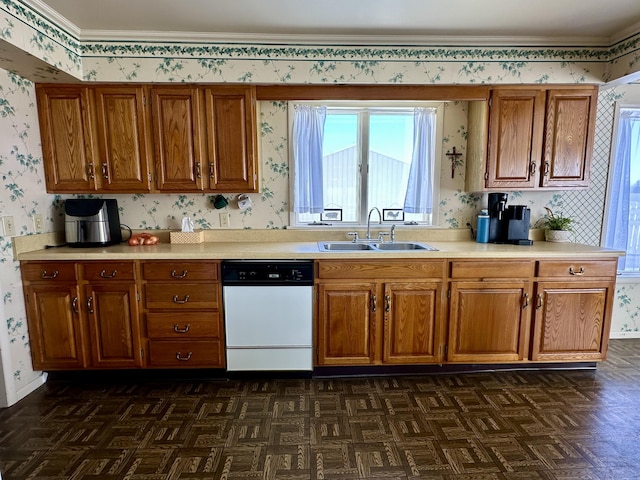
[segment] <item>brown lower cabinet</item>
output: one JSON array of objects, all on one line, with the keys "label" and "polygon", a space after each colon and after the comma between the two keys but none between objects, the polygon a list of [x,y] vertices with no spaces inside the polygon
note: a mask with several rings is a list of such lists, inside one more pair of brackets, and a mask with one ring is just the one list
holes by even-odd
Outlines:
[{"label": "brown lower cabinet", "polygon": [[[315,362],[317,367],[378,365],[579,362],[605,360],[615,291],[617,258],[544,260],[526,259],[455,259],[321,260],[316,263]],[[37,370],[67,370],[111,368],[225,368],[223,309],[218,261],[133,260],[129,261],[21,261],[21,266],[33,364]]]},{"label": "brown lower cabinet", "polygon": [[[439,363],[442,359],[443,312],[442,289],[444,278],[445,264],[444,260],[410,262],[394,260],[382,261],[322,261],[318,263],[318,288],[316,349],[317,355],[316,363],[320,366],[428,363]],[[365,282],[355,280],[372,279]]]}]

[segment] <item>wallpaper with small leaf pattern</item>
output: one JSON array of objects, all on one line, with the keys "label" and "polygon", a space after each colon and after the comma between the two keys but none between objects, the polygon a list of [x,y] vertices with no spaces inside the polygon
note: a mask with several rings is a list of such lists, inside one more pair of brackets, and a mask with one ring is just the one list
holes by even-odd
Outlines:
[{"label": "wallpaper with small leaf pattern", "polygon": [[[81,43],[19,2],[0,0],[0,66],[7,68],[0,71],[0,216],[12,215],[18,235],[33,235],[32,213],[44,214],[46,232],[63,229],[62,204],[65,197],[46,193],[33,83],[23,77],[38,81],[75,77],[90,81],[129,82],[204,82],[414,84],[552,83],[598,83],[612,74],[620,75],[636,67],[639,38],[618,47],[618,59],[608,65],[611,49],[559,48],[399,47],[342,47],[338,46],[96,42]],[[543,214],[545,206],[579,217],[574,240],[595,245],[599,243],[615,102],[640,103],[640,85],[628,85],[602,91],[599,97],[596,143],[589,191],[533,193],[511,192],[509,203],[531,206],[533,223]],[[226,210],[231,213],[231,228],[282,229],[289,225],[289,162],[286,102],[259,102],[259,132],[262,192],[250,195],[254,206],[243,212],[234,207],[234,194],[226,194],[231,201]],[[30,386],[38,383],[40,373],[32,371],[19,266],[12,256],[11,238],[0,235],[0,284],[5,320],[0,326],[0,348],[7,402],[12,403],[29,392]],[[463,155],[452,176],[449,159],[442,159],[438,224],[446,228],[464,228],[486,202],[486,196],[464,191],[464,169],[467,129],[466,102],[446,103],[443,148],[445,152],[455,146]],[[135,229],[177,229],[184,214],[192,217],[197,228],[219,229],[219,210],[212,209],[209,194],[144,195],[110,195],[119,201],[121,222]],[[618,286],[612,334],[640,335],[640,286],[632,281]],[[29,53],[22,76],[9,72],[15,68],[3,41]]]}]

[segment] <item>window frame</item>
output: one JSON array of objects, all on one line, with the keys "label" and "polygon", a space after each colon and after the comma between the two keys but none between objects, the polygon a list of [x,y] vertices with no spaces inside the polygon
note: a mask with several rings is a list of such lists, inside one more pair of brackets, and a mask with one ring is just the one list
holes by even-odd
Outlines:
[{"label": "window frame", "polygon": [[[613,176],[615,165],[615,160],[618,149],[617,139],[618,137],[619,121],[622,109],[632,109],[640,112],[640,104],[627,104],[616,102],[614,111],[614,115],[612,129],[612,133],[607,175],[607,181],[601,232],[600,241],[600,245],[604,247],[605,241],[607,236],[610,213],[610,208],[613,185]],[[617,273],[618,276],[627,278],[640,277],[640,271],[621,269],[618,268]]]},{"label": "window frame", "polygon": [[[441,174],[441,161],[443,153],[444,123],[444,109],[445,101],[377,101],[373,100],[353,101],[336,100],[320,101],[309,101],[297,100],[288,102],[288,138],[289,152],[293,152],[293,128],[294,110],[296,105],[305,105],[325,106],[329,109],[340,109],[351,110],[359,113],[365,110],[376,113],[386,110],[406,111],[415,108],[432,108],[436,111],[435,136],[433,193],[433,204],[430,223],[424,222],[417,222],[417,226],[428,227],[438,227]],[[366,169],[360,168],[359,178],[356,180],[361,184],[359,201],[360,207],[360,222],[340,222],[331,224],[332,228],[344,228],[349,229],[366,226],[368,212],[366,203],[368,186]],[[306,222],[298,222],[297,214],[294,210],[294,197],[295,161],[290,153],[289,158],[289,222],[290,228],[318,228],[318,224]],[[364,158],[366,154],[362,146],[365,140],[368,145],[369,127],[368,123],[366,129],[358,130],[358,150],[360,155],[359,164],[364,166]],[[403,224],[398,221],[393,224]]]}]

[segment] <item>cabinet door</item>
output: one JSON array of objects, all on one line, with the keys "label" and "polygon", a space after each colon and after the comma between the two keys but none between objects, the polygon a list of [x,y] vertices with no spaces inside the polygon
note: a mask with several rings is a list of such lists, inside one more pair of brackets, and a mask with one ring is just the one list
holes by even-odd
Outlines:
[{"label": "cabinet door", "polygon": [[497,89],[492,92],[489,125],[489,141],[486,183],[486,188],[521,188],[525,189],[536,187],[541,158],[544,121],[545,95],[544,90],[507,90]]},{"label": "cabinet door", "polygon": [[152,117],[154,134],[155,158],[157,177],[157,189],[164,191],[192,191],[203,190],[203,175],[208,176],[208,166],[204,165],[201,157],[200,106],[198,89],[189,87],[159,87],[151,89]]},{"label": "cabinet door", "polygon": [[590,281],[569,283],[565,282],[545,282],[537,283],[532,351],[531,359],[535,361],[589,361],[605,359],[608,341],[609,325],[613,303],[614,283],[607,281]]},{"label": "cabinet door", "polygon": [[100,170],[101,180],[101,190],[111,192],[150,192],[149,164],[144,91],[142,87],[126,86],[105,87],[95,87],[98,136],[101,156]]},{"label": "cabinet door", "polygon": [[206,88],[205,93],[208,160],[209,188],[213,190],[232,192],[258,192],[257,171],[256,138],[255,97],[255,88],[250,86],[222,86]]},{"label": "cabinet door", "polygon": [[319,291],[317,344],[318,352],[318,365],[345,365],[370,364],[374,362],[375,356],[375,321],[378,309],[375,283],[364,283],[334,284],[327,283],[318,285]]},{"label": "cabinet door", "polygon": [[136,286],[131,284],[111,284],[107,285],[89,285],[85,286],[86,300],[86,310],[88,316],[92,350],[92,366],[109,368],[124,367],[138,367],[142,365],[142,358],[138,320],[137,295]]},{"label": "cabinet door", "polygon": [[529,282],[515,280],[513,281],[487,282],[477,281],[451,283],[450,317],[448,351],[448,360],[454,362],[514,362],[521,361],[527,357],[528,351],[530,316],[530,293],[531,287]]},{"label": "cabinet door", "polygon": [[386,283],[384,290],[384,300],[383,359],[384,363],[410,364],[415,363],[435,363],[443,361],[440,350],[442,343],[440,336],[441,315],[440,311],[442,287],[441,283],[433,282],[418,282],[406,283]]},{"label": "cabinet door", "polygon": [[51,370],[84,368],[86,364],[83,327],[81,321],[78,299],[78,287],[74,284],[60,284],[56,285],[32,285],[26,288],[25,296],[28,312],[27,317],[33,366],[34,370]]},{"label": "cabinet door", "polygon": [[549,90],[547,96],[543,174],[541,178],[541,185],[547,187],[587,187],[589,183],[591,162],[593,147],[597,98],[597,91],[593,89],[587,90]]},{"label": "cabinet door", "polygon": [[36,89],[38,105],[44,167],[47,191],[53,193],[71,193],[90,192],[96,190],[95,169],[97,162],[92,118],[90,114],[90,90],[85,87],[46,87],[38,85]]}]

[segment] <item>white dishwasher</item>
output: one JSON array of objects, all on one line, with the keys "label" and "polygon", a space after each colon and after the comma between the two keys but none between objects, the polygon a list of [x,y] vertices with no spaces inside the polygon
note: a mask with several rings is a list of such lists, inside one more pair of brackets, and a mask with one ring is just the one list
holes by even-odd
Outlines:
[{"label": "white dishwasher", "polygon": [[226,344],[227,371],[311,371],[313,367],[313,261],[301,260],[228,260],[222,262],[222,278]]}]

